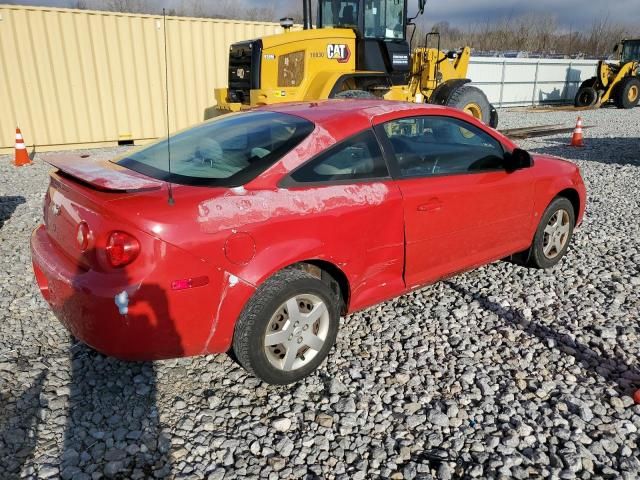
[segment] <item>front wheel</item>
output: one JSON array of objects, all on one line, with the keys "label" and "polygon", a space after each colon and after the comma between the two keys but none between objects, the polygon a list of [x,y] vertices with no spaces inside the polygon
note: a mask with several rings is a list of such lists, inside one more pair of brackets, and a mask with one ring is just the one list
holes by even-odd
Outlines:
[{"label": "front wheel", "polygon": [[545,211],[542,217],[530,248],[528,265],[532,267],[544,269],[554,267],[567,252],[572,236],[575,224],[575,214],[573,204],[566,198],[560,197],[552,201]]},{"label": "front wheel", "polygon": [[295,269],[285,269],[268,279],[255,293],[248,303],[236,324],[233,342],[233,352],[238,361],[245,369],[269,384],[288,384],[298,381],[313,372],[322,362],[335,342],[339,321],[339,300],[326,283],[304,271]]},{"label": "front wheel", "polygon": [[[456,89],[450,96],[445,105],[459,109],[488,125],[491,123],[491,111],[492,107],[483,91],[476,87],[471,85],[465,84]],[[497,115],[495,122],[497,126]]]},{"label": "front wheel", "polygon": [[620,81],[619,85],[616,87],[614,100],[616,105],[618,108],[629,109],[633,108],[638,105],[640,98],[640,79],[633,77],[626,77]]}]

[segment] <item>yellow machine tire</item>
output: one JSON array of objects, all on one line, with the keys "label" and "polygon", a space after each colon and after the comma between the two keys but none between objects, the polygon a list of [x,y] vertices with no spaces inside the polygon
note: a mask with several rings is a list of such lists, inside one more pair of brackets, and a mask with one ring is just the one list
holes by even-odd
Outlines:
[{"label": "yellow machine tire", "polygon": [[626,77],[620,81],[616,88],[614,96],[614,100],[617,107],[623,109],[631,109],[638,105],[640,98],[640,78],[636,77]]},{"label": "yellow machine tire", "polygon": [[491,120],[491,105],[483,91],[476,87],[468,84],[465,84],[456,89],[450,96],[446,104],[447,106],[459,109],[465,112],[486,124],[490,124]]}]

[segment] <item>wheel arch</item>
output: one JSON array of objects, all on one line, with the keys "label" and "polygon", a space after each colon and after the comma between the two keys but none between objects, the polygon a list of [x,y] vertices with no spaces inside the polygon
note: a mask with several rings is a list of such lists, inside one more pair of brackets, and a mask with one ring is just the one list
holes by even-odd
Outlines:
[{"label": "wheel arch", "polygon": [[341,315],[347,313],[351,293],[350,288],[350,283],[348,277],[342,269],[333,263],[322,259],[307,259],[295,263],[284,268],[299,268],[329,284],[332,290],[339,295],[341,301],[340,310]]},{"label": "wheel arch", "polygon": [[463,79],[454,79],[448,80],[442,83],[434,90],[429,98],[429,103],[439,105],[446,105],[454,91],[464,85],[471,83],[471,79],[465,78]]},{"label": "wheel arch", "polygon": [[258,279],[252,279],[254,283],[249,283],[241,277],[228,273],[225,285],[235,287],[231,289],[226,288],[217,311],[219,317],[224,317],[225,321],[221,322],[215,322],[212,326],[212,334],[205,349],[206,353],[224,352],[230,349],[238,317],[245,308],[251,298],[265,281],[282,271],[291,268],[301,269],[327,283],[332,290],[340,295],[339,311],[342,316],[347,313],[351,294],[351,283],[345,271],[334,263],[325,259],[309,258],[284,264]]},{"label": "wheel arch", "polygon": [[566,188],[561,191],[556,195],[552,201],[556,198],[561,198],[559,197],[567,198],[571,203],[574,209],[574,214],[577,221],[580,212],[581,206],[581,200],[579,194],[576,189],[572,188]]},{"label": "wheel arch", "polygon": [[355,72],[344,74],[337,78],[331,89],[328,98],[333,98],[337,94],[341,92],[345,83],[350,80],[353,80],[358,88],[366,91],[369,83],[384,85],[387,89],[391,89],[392,83],[390,78],[386,73],[368,72]]}]

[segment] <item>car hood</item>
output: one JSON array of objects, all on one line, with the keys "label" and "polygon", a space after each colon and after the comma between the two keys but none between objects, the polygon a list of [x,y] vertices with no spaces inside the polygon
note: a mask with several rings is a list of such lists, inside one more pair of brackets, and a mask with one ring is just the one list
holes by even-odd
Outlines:
[{"label": "car hood", "polygon": [[559,168],[565,171],[572,171],[579,170],[579,167],[574,163],[569,160],[554,156],[550,155],[542,154],[532,154],[532,158],[535,165],[545,166],[551,168]]}]

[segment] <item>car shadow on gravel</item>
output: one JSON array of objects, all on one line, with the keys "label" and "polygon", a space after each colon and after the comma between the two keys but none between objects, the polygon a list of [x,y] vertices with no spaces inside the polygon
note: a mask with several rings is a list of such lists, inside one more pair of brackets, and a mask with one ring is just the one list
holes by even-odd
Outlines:
[{"label": "car shadow on gravel", "polygon": [[608,382],[615,383],[616,391],[622,395],[632,396],[634,391],[640,384],[633,386],[640,381],[640,368],[611,353],[604,353],[608,347],[604,346],[596,347],[603,353],[598,353],[594,348],[576,341],[569,336],[558,332],[551,328],[531,320],[526,319],[522,313],[516,309],[506,308],[491,300],[482,294],[471,292],[448,280],[446,285],[463,296],[469,296],[479,303],[482,308],[495,314],[506,323],[511,326],[541,340],[547,345],[550,340],[556,345],[548,348],[555,348],[567,355],[571,356],[585,368]]},{"label": "car shadow on gravel", "polygon": [[[157,406],[157,373],[153,362],[122,361],[102,354],[71,338],[70,350],[71,376],[68,393],[69,397],[64,439],[59,468],[62,479],[99,477],[103,475],[109,478],[166,478],[172,474],[171,449],[171,437],[164,432]],[[130,338],[124,341],[139,342],[153,341],[154,337],[163,338],[172,354],[179,356],[183,350],[172,320],[165,290],[160,285],[144,284],[131,288],[129,310],[119,318],[128,325]],[[54,313],[73,312],[84,319],[97,309],[90,304],[93,298],[76,293],[65,300],[61,307],[54,307]],[[126,275],[126,268],[112,272],[109,280],[116,285],[131,285],[131,281]],[[100,308],[118,308],[114,302],[102,303]],[[155,319],[143,313],[131,313],[151,310]],[[80,269],[74,282],[82,283]]]},{"label": "car shadow on gravel", "polygon": [[27,389],[16,398],[15,403],[9,401],[10,392],[0,392],[0,471],[4,472],[4,479],[9,480],[21,478],[21,472],[23,468],[32,457],[37,443],[37,432],[41,419],[40,396],[42,392],[46,377],[46,372],[41,372]]},{"label": "car shadow on gravel", "polygon": [[19,205],[24,204],[26,201],[25,197],[21,196],[0,196],[0,229],[3,227],[5,222],[10,219],[13,213]]},{"label": "car shadow on gravel", "polygon": [[156,372],[152,362],[125,362],[105,356],[80,343],[71,351],[72,375],[63,448],[60,459],[60,472],[64,478],[75,478],[82,472],[90,474],[98,472],[112,478],[133,478],[132,472],[137,471],[138,478],[164,478],[171,473],[171,462],[168,454],[171,444],[170,436],[164,435],[157,406]]},{"label": "car shadow on gravel", "polygon": [[545,143],[551,144],[543,147],[536,147],[529,150],[533,153],[558,156],[572,160],[578,160],[602,163],[607,164],[630,165],[640,167],[640,138],[620,137],[614,137],[610,138],[584,138],[585,147],[569,147],[567,139],[545,139]]}]

